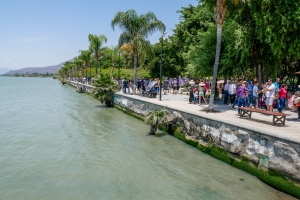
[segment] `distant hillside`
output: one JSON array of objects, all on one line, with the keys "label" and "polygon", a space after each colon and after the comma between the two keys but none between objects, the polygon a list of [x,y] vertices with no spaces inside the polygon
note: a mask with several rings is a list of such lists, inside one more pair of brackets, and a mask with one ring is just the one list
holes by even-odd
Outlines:
[{"label": "distant hillside", "polygon": [[11,70],[12,69],[6,68],[0,68],[0,75],[1,75]]},{"label": "distant hillside", "polygon": [[[12,70],[4,74],[5,75],[13,75],[17,73],[18,74],[27,74],[37,73],[44,74],[48,72],[48,73],[57,74],[59,69],[61,69],[63,66],[65,62],[63,62],[57,65],[50,66],[44,67],[34,67],[24,68],[16,70]],[[73,59],[69,60],[67,61],[73,61]]]}]

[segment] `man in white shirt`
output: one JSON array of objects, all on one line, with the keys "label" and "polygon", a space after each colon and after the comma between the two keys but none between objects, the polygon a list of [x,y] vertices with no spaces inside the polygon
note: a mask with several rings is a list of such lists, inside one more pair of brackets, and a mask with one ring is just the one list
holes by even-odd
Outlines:
[{"label": "man in white shirt", "polygon": [[273,109],[273,105],[272,107],[274,100],[275,94],[275,90],[276,88],[274,84],[273,84],[271,79],[268,80],[268,85],[264,88],[266,99],[266,103],[267,109],[268,111],[272,111]]},{"label": "man in white shirt", "polygon": [[233,105],[233,104],[235,101],[236,90],[236,86],[234,82],[232,81],[230,81],[228,88],[228,92],[231,105]]}]

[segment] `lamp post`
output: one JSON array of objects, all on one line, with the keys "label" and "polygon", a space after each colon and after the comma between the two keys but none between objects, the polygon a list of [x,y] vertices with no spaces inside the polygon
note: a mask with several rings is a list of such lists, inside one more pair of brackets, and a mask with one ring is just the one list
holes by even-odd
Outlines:
[{"label": "lamp post", "polygon": [[162,86],[162,57],[163,43],[163,36],[168,32],[166,31],[164,32],[163,33],[161,37],[161,49],[160,64],[160,82],[159,97],[159,101],[162,101],[161,97],[162,95],[161,96]]},{"label": "lamp post", "polygon": [[119,60],[118,63],[118,79],[120,82],[120,58],[121,50],[119,50],[118,53],[119,58],[117,59]]}]

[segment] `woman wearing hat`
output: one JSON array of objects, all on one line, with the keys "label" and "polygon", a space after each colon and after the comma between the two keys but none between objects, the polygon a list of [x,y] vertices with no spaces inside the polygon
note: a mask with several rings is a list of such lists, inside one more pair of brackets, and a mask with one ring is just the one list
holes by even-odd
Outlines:
[{"label": "woman wearing hat", "polygon": [[207,104],[208,104],[204,95],[205,84],[202,82],[200,82],[199,87],[199,105],[201,105],[202,99],[206,105]]}]

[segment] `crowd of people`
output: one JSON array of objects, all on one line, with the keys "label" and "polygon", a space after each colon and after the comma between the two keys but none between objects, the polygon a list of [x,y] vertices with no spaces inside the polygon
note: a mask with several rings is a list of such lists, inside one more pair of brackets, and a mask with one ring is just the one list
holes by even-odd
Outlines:
[{"label": "crowd of people", "polygon": [[300,120],[300,91],[296,91],[292,96],[288,96],[287,88],[287,84],[280,84],[280,80],[278,77],[274,82],[270,79],[259,88],[259,82],[252,80],[244,81],[240,78],[236,84],[235,81],[228,80],[224,84],[223,92],[224,96],[224,103],[232,106],[233,109],[238,104],[238,114],[240,114],[240,107],[242,106],[253,107],[257,109],[259,108],[264,108],[268,111],[273,111],[274,108],[277,108],[278,112],[283,112],[287,104],[289,108],[298,111],[298,117]]},{"label": "crowd of people", "polygon": [[132,80],[128,80],[125,78],[121,80],[120,81],[120,89],[125,93],[133,94],[137,94],[143,96],[147,93],[158,93],[160,90],[160,85],[162,85],[162,92],[165,94],[172,92],[174,94],[178,94],[179,88],[185,83],[187,79],[182,79],[181,77],[175,78],[171,78],[165,77],[161,83],[159,78],[152,79],[154,78],[138,78],[135,85]]},{"label": "crowd of people", "polygon": [[[256,109],[260,108],[269,111],[273,111],[275,107],[279,112],[283,112],[287,105],[291,110],[297,110],[298,114],[298,119],[300,119],[300,88],[293,94],[288,95],[287,84],[281,84],[278,77],[274,82],[270,79],[260,87],[260,83],[255,80],[249,80],[245,81],[240,79],[236,82],[233,80],[228,80],[223,83],[225,84],[216,85],[216,96],[218,96],[218,92],[222,93],[222,97],[224,104],[229,105],[234,109],[237,104],[238,108],[238,115],[241,111],[240,107],[252,107]],[[208,104],[206,98],[206,93],[210,90],[211,84],[205,80],[201,79],[193,80],[186,78],[182,79],[179,75],[179,77],[171,78],[165,77],[161,83],[157,77],[156,79],[150,78],[138,78],[135,85],[132,80],[127,80],[126,78],[119,80],[120,88],[124,93],[135,94],[143,96],[148,93],[159,93],[160,85],[162,86],[162,93],[165,94],[170,93],[175,94],[179,94],[179,89],[183,90],[183,89],[187,90],[189,97],[189,104],[199,105]],[[92,84],[92,79],[88,78],[90,77],[73,80],[87,84]]]}]

